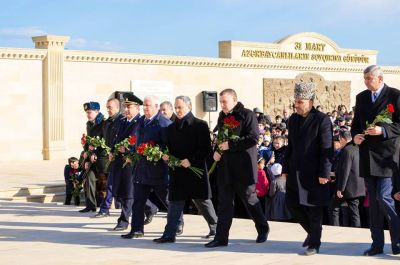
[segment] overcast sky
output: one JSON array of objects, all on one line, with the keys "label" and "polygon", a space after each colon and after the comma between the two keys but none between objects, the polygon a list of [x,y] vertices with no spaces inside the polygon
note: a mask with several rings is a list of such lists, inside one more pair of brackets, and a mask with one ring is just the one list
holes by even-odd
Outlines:
[{"label": "overcast sky", "polygon": [[74,49],[154,54],[218,57],[218,40],[234,40],[268,42],[274,42],[288,35],[303,32],[315,32],[328,36],[342,48],[378,50],[378,64],[400,66],[400,0],[331,0],[289,1],[235,0],[72,0],[67,1],[55,0],[42,1],[22,0],[0,0],[0,47],[33,47],[31,37],[46,34],[67,35],[72,38],[65,48]]}]

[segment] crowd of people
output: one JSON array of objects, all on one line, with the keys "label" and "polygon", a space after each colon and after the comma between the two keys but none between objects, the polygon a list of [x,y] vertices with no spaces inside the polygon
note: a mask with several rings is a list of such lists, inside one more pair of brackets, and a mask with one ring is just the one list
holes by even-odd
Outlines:
[{"label": "crowd of people", "polygon": [[[73,197],[76,205],[80,204],[80,188],[84,190],[86,207],[79,212],[97,212],[95,218],[108,217],[113,198],[117,209],[122,209],[114,230],[121,231],[128,229],[130,223],[130,232],[120,236],[127,239],[144,237],[144,225],[150,223],[160,207],[167,210],[167,223],[161,237],[154,239],[155,243],[176,242],[176,236],[183,233],[184,221],[183,215],[189,206],[196,209],[206,220],[209,230],[205,238],[214,238],[204,246],[211,248],[228,245],[230,228],[233,216],[248,217],[254,221],[257,234],[256,242],[261,243],[267,240],[269,232],[268,220],[298,222],[308,234],[302,246],[306,248],[304,255],[318,254],[321,243],[322,224],[370,228],[373,242],[363,255],[370,256],[382,253],[384,244],[383,231],[385,225],[390,229],[393,254],[400,254],[400,231],[399,210],[394,203],[400,201],[400,177],[399,173],[400,143],[400,92],[384,84],[382,71],[379,66],[373,65],[364,70],[366,90],[357,95],[355,107],[349,112],[343,104],[326,113],[321,105],[314,107],[315,87],[314,83],[298,82],[294,88],[294,104],[272,119],[257,107],[250,111],[239,101],[233,88],[220,91],[219,99],[222,110],[219,114],[217,125],[211,132],[206,122],[193,116],[191,100],[186,96],[178,96],[173,104],[167,101],[159,104],[156,96],[150,95],[141,100],[132,93],[124,93],[122,102],[114,97],[109,99],[106,106],[109,117],[105,119],[97,102],[84,103],[84,107],[87,117],[87,136],[82,138],[83,151],[79,158],[70,157],[64,171],[66,185],[66,204],[70,204]],[[157,146],[160,154],[156,160],[147,152],[142,152],[149,146]],[[103,144],[95,144],[89,139],[104,139]],[[141,104],[144,115],[140,115]]]}]

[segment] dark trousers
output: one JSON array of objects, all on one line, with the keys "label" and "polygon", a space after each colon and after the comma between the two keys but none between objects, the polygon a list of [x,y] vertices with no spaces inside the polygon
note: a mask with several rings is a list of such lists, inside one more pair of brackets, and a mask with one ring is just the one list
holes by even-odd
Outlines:
[{"label": "dark trousers", "polygon": [[287,200],[287,206],[293,217],[303,228],[307,232],[309,239],[309,248],[319,248],[321,244],[322,224],[323,210],[323,206],[305,206],[291,200]]},{"label": "dark trousers", "polygon": [[[341,206],[343,202],[346,202],[348,206],[349,213],[348,217],[350,218],[350,227],[361,227],[360,215],[359,210],[359,200],[358,198],[354,198],[350,199],[339,198],[335,195],[332,199],[331,204],[331,208],[330,206],[331,211],[330,215],[331,219],[331,224],[334,226],[340,226],[340,221],[339,219]],[[343,223],[348,223],[344,221]]]},{"label": "dark trousers", "polygon": [[[134,199],[118,199],[119,202],[121,206],[121,213],[119,218],[118,219],[118,224],[122,226],[127,227],[129,224],[129,219],[132,214],[132,211]],[[144,211],[144,212],[146,216],[151,215],[155,215],[158,211],[158,207],[149,200],[147,200],[145,204]]]},{"label": "dark trousers", "polygon": [[119,218],[118,219],[118,225],[125,227],[128,227],[129,223],[129,219],[132,213],[132,211],[133,199],[125,199],[119,198],[118,201],[120,202],[121,206],[121,213]]},{"label": "dark trousers", "polygon": [[[180,200],[178,201],[169,201],[167,220],[167,224],[164,231],[163,236],[168,237],[174,237],[179,224],[181,216],[182,216],[185,204],[185,200]],[[200,214],[202,214],[204,218],[207,222],[211,233],[211,232],[215,232],[217,224],[217,217],[212,203],[210,199],[205,200],[199,199],[194,199],[193,201],[198,210]]]},{"label": "dark trousers", "polygon": [[219,200],[218,203],[218,221],[216,234],[215,239],[220,241],[224,243],[228,243],[229,232],[232,222],[234,211],[234,203],[235,193],[240,198],[247,209],[251,218],[254,221],[256,229],[259,234],[265,232],[269,231],[269,227],[266,219],[261,208],[261,205],[259,201],[255,192],[255,185],[247,186],[236,184],[234,185],[218,185]]},{"label": "dark trousers", "polygon": [[393,187],[392,178],[388,177],[383,178],[381,177],[369,177],[364,179],[365,181],[368,192],[369,200],[369,205],[370,229],[373,242],[371,248],[382,249],[384,248],[384,218],[386,218],[388,222],[391,237],[392,247],[395,247],[396,244],[400,242],[400,223],[398,214],[396,213],[394,200],[391,195]]},{"label": "dark trousers", "polygon": [[97,207],[96,200],[96,177],[93,171],[91,170],[88,171],[86,175],[85,186],[85,190],[84,188],[85,194],[85,196],[86,208],[94,210],[96,210],[96,205]]},{"label": "dark trousers", "polygon": [[148,201],[149,196],[152,189],[158,197],[165,205],[167,204],[166,200],[167,196],[167,185],[151,185],[139,184],[135,183],[134,188],[134,200],[132,208],[133,213],[131,227],[132,232],[144,232],[144,223],[145,211],[146,201]]}]

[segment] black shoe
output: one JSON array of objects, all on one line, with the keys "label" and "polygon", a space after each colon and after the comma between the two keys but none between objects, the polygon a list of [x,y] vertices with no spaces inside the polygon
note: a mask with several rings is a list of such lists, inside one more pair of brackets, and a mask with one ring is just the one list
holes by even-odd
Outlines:
[{"label": "black shoe", "polygon": [[392,251],[393,255],[399,255],[400,253],[400,243],[398,243],[393,246],[392,247]]},{"label": "black shoe", "polygon": [[146,215],[144,222],[144,225],[147,225],[151,223],[154,215],[152,214],[148,214],[150,215]]},{"label": "black shoe", "polygon": [[123,235],[121,235],[122,238],[127,239],[139,238],[144,237],[144,234],[141,232],[133,232],[131,231],[130,233]]},{"label": "black shoe", "polygon": [[381,254],[383,253],[383,249],[370,248],[370,249],[365,250],[363,254],[365,256],[372,256],[376,255]]},{"label": "black shoe", "polygon": [[94,212],[96,211],[96,209],[85,208],[78,211],[81,213],[92,212]]},{"label": "black shoe", "polygon": [[306,251],[305,250],[304,255],[309,256],[314,255],[319,253],[319,248],[308,247]]},{"label": "black shoe", "polygon": [[309,245],[310,236],[308,234],[302,245],[302,247],[308,247]]},{"label": "black shoe", "polygon": [[173,243],[177,240],[176,239],[175,237],[168,237],[162,236],[162,237],[154,239],[153,238],[153,242],[158,243]]},{"label": "black shoe", "polygon": [[116,231],[123,231],[127,229],[127,226],[121,225],[122,224],[117,224],[116,228],[115,226],[113,230]]},{"label": "black shoe", "polygon": [[260,229],[257,236],[256,243],[265,243],[263,242],[267,241],[268,236],[269,232],[269,228],[267,227],[268,228]]},{"label": "black shoe", "polygon": [[207,239],[215,236],[216,234],[216,232],[214,231],[210,231],[209,234],[206,234],[208,235],[201,237]]},{"label": "black shoe", "polygon": [[227,246],[228,244],[227,242],[223,242],[215,239],[210,242],[206,244],[205,243],[205,247],[209,248],[213,248],[223,246]]},{"label": "black shoe", "polygon": [[178,226],[176,231],[176,235],[181,235],[183,233],[183,229],[184,225],[182,224]]},{"label": "black shoe", "polygon": [[94,217],[95,218],[101,218],[108,217],[111,215],[108,213],[101,212],[97,213]]}]

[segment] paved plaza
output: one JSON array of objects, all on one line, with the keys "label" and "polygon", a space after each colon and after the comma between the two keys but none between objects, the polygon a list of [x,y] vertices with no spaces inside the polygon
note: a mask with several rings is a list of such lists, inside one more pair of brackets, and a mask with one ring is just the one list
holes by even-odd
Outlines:
[{"label": "paved plaza", "polygon": [[[101,219],[90,218],[94,213],[77,213],[83,207],[67,206],[56,203],[41,204],[0,200],[0,265],[20,264],[39,265],[69,264],[74,265],[88,264],[99,265],[160,264],[186,265],[201,264],[347,264],[399,264],[400,256],[391,256],[388,232],[386,235],[386,254],[373,257],[364,257],[360,254],[369,246],[370,234],[368,229],[343,228],[324,226],[321,251],[319,255],[308,257],[300,255],[305,234],[298,224],[270,222],[271,232],[267,243],[255,244],[256,232],[252,221],[244,219],[235,219],[231,231],[229,246],[210,250],[202,246],[209,241],[200,237],[208,233],[208,228],[202,216],[185,215],[185,226],[183,235],[179,236],[176,244],[153,244],[152,239],[160,236],[166,222],[165,213],[158,214],[146,228],[145,238],[128,240],[119,238],[121,233],[112,231],[119,214],[119,210],[112,210],[110,217]],[[65,160],[47,161],[0,162],[2,170],[0,174],[0,190],[37,185],[63,183],[62,171]]]}]

